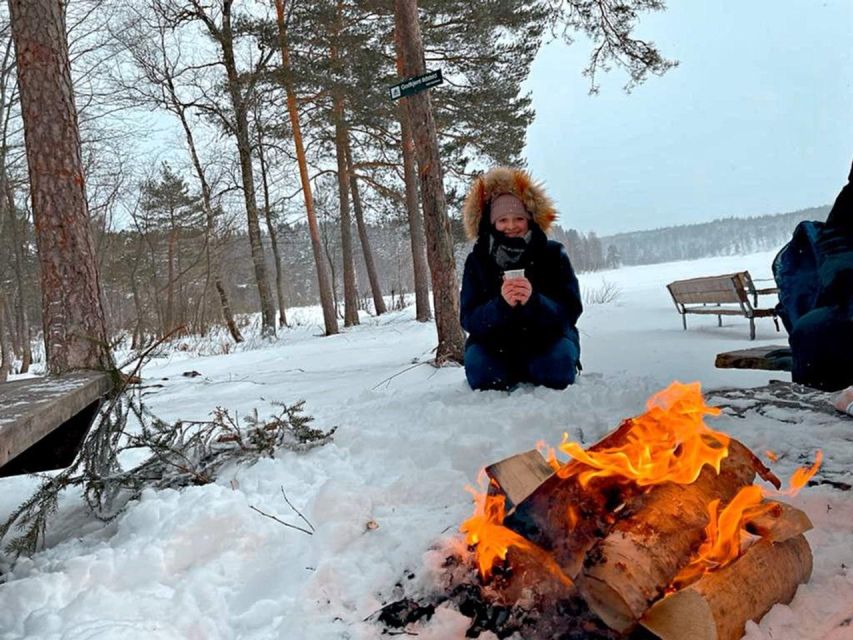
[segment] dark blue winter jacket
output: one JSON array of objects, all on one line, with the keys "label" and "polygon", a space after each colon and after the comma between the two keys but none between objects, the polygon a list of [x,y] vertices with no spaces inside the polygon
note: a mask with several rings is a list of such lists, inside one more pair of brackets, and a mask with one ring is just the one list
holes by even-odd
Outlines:
[{"label": "dark blue winter jacket", "polygon": [[486,233],[479,237],[465,264],[461,295],[461,324],[468,333],[468,344],[477,343],[490,348],[511,353],[534,353],[546,348],[561,337],[568,337],[580,348],[576,323],[583,310],[578,283],[569,258],[562,244],[547,239],[546,235],[534,224],[531,240],[520,265],[532,286],[533,292],[527,304],[511,307],[500,294],[503,273],[489,253],[489,238]]}]

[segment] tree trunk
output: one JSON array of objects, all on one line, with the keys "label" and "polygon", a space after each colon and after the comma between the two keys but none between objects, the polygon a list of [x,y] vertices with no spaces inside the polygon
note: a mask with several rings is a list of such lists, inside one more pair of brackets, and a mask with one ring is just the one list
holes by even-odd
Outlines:
[{"label": "tree trunk", "polygon": [[[343,94],[339,87],[332,90],[333,104],[333,121],[335,129],[335,140],[341,235],[342,271],[344,290],[344,319],[345,327],[359,325],[358,308],[358,291],[353,253],[352,232],[352,224],[350,212],[349,179],[346,155],[348,138],[345,120],[345,107]],[[336,6],[336,22],[330,50],[330,63],[333,74],[341,71],[337,45],[337,41],[342,35],[342,0],[338,0]]]},{"label": "tree trunk", "polygon": [[5,383],[11,370],[12,356],[12,346],[9,337],[9,330],[12,328],[7,326],[6,318],[10,315],[8,312],[4,294],[0,290],[0,383]]},{"label": "tree trunk", "polygon": [[410,234],[416,306],[416,319],[421,322],[428,322],[432,317],[429,301],[429,272],[426,257],[426,239],[424,234],[423,221],[418,205],[417,174],[415,164],[414,144],[409,117],[405,104],[401,101],[398,107],[399,118],[401,125],[401,142],[403,161],[406,198],[406,207]]},{"label": "tree trunk", "polygon": [[218,253],[214,254],[213,244],[217,241],[217,237],[214,212],[211,200],[211,190],[206,178],[194,141],[194,136],[187,120],[183,106],[178,103],[176,94],[170,78],[168,84],[173,106],[181,122],[195,172],[201,187],[202,201],[206,223],[206,245],[208,268],[212,273],[214,284],[218,294],[219,304],[223,319],[230,334],[235,343],[239,343],[243,341],[242,335],[234,320],[233,313],[231,309],[229,297],[222,278],[221,257]]},{"label": "tree trunk", "polygon": [[275,309],[273,303],[260,231],[254,182],[246,100],[242,93],[233,50],[233,34],[231,24],[231,0],[223,2],[222,25],[220,42],[223,53],[223,62],[226,69],[228,90],[234,112],[234,118],[247,218],[247,228],[261,308],[263,336],[274,336],[276,331]]},{"label": "tree trunk", "polygon": [[646,612],[641,624],[662,640],[738,640],[744,635],[746,623],[750,620],[757,621],[776,604],[787,604],[792,600],[800,583],[808,581],[812,568],[812,553],[804,536],[800,535],[783,542],[759,541],[749,547],[744,555],[725,568],[705,575],[699,581],[659,601]]},{"label": "tree trunk", "polygon": [[[436,363],[441,365],[448,361],[463,362],[464,336],[459,319],[459,290],[443,182],[443,175],[429,92],[423,91],[405,98],[412,126],[421,184],[421,191],[427,242],[427,255],[430,266],[438,340]],[[422,75],[425,71],[424,56],[417,11],[416,0],[395,0],[395,16],[397,56],[402,59],[404,76]]]},{"label": "tree trunk", "polygon": [[41,272],[43,317],[48,373],[58,374],[77,369],[111,369],[113,365],[108,345],[104,314],[89,222],[78,126],[70,70],[63,3],[49,0],[10,0],[9,4],[16,51],[18,78],[24,124],[32,203]]},{"label": "tree trunk", "polygon": [[169,232],[167,243],[167,294],[165,316],[164,336],[172,332],[175,326],[174,292],[175,280],[175,270],[174,266],[175,256],[176,233],[174,227]]},{"label": "tree trunk", "polygon": [[346,151],[347,167],[353,203],[353,207],[357,225],[358,232],[374,303],[374,310],[377,316],[387,312],[369,239],[363,213],[358,185],[354,170],[349,135],[347,130]]},{"label": "tree trunk", "polygon": [[284,290],[284,275],[278,240],[278,234],[272,216],[266,159],[263,143],[263,132],[260,117],[256,117],[256,125],[258,152],[262,181],[265,219],[273,253],[276,273],[276,289],[279,311],[279,327],[287,327],[286,310],[286,304]]},{"label": "tree trunk", "polygon": [[26,214],[22,222],[22,231],[19,235],[17,213],[12,185],[9,179],[7,166],[9,135],[9,123],[15,100],[9,99],[10,91],[11,70],[15,67],[11,63],[11,58],[14,53],[11,39],[7,39],[2,60],[3,73],[0,79],[0,113],[2,113],[2,147],[0,147],[0,197],[6,206],[0,206],[0,211],[6,210],[11,239],[15,285],[14,289],[18,304],[13,305],[15,312],[14,348],[16,354],[20,354],[21,360],[20,373],[27,373],[32,360],[31,342],[27,306],[29,288],[24,279],[24,256],[25,248],[22,238],[26,237]]},{"label": "tree trunk", "polygon": [[282,67],[289,114],[292,127],[301,182],[318,281],[318,285],[323,312],[326,335],[338,334],[338,328],[328,271],[323,260],[323,252],[308,173],[300,126],[295,92],[290,75],[289,53],[287,44],[284,11],[284,0],[274,0],[277,16],[278,33],[282,59]]},{"label": "tree trunk", "polygon": [[340,209],[341,243],[343,266],[342,272],[344,287],[344,322],[347,327],[359,324],[358,311],[358,295],[353,254],[352,237],[352,224],[349,205],[349,181],[346,157],[346,134],[343,119],[343,98],[338,94],[335,98],[335,133],[338,179],[339,203]]},{"label": "tree trunk", "polygon": [[328,230],[328,224],[323,223],[320,228],[321,241],[325,259],[328,267],[330,276],[333,307],[336,317],[343,317],[339,312],[339,303],[335,265],[333,253],[330,247],[330,234]]},{"label": "tree trunk", "polygon": [[136,254],[133,260],[130,275],[130,283],[136,318],[131,344],[131,349],[140,349],[144,346],[145,330],[145,325],[144,320],[145,314],[139,290],[137,276],[137,269],[142,257],[143,249],[143,243],[141,238],[137,238],[137,247]]},{"label": "tree trunk", "polygon": [[9,219],[9,225],[13,247],[13,258],[18,304],[16,308],[16,318],[21,346],[21,373],[27,373],[32,361],[32,350],[29,320],[29,315],[27,311],[28,295],[29,288],[24,279],[25,251],[23,239],[26,234],[26,219],[22,223],[23,230],[19,233],[16,209],[11,185],[6,177],[4,184],[4,193],[2,197],[5,197]]}]

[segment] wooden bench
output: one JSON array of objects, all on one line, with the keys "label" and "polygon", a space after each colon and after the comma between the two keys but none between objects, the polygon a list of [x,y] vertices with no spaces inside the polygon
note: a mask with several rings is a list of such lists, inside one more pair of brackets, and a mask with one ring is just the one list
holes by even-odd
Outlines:
[{"label": "wooden bench", "polygon": [[764,317],[772,317],[778,332],[779,326],[775,308],[758,308],[758,295],[777,293],[775,288],[756,289],[748,271],[671,282],[667,287],[678,311],[682,315],[683,327],[687,329],[686,314],[695,314],[718,315],[718,326],[722,326],[722,315],[740,315],[750,320],[750,339],[755,340],[755,318]]},{"label": "wooden bench", "polygon": [[58,469],[69,466],[73,461],[93,421],[101,402],[114,386],[110,376],[99,372],[78,372],[57,378],[34,378],[0,384],[0,477]]}]

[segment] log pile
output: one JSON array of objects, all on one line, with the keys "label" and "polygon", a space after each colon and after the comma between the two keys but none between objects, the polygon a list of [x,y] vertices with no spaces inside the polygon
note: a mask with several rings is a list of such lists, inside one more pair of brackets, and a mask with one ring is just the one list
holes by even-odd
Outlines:
[{"label": "log pile", "polygon": [[[624,635],[642,627],[662,640],[736,640],[742,636],[748,620],[759,620],[774,604],[791,602],[799,584],[808,581],[812,567],[811,549],[802,534],[812,527],[807,515],[789,505],[764,499],[743,531],[735,530],[749,545],[736,538],[736,557],[722,568],[687,578],[679,577],[709,536],[709,505],[716,501],[722,510],[743,488],[752,486],[757,475],[779,487],[779,480],[740,442],[730,439],[718,470],[706,464],[691,483],[666,482],[643,487],[608,477],[595,477],[584,484],[578,477],[585,464],[576,460],[556,468],[533,450],[487,466],[490,495],[505,499],[506,512],[502,525],[527,540],[534,551],[510,548],[504,564],[516,567],[517,582],[506,581],[504,597],[509,601],[538,588],[537,597],[551,591],[555,598],[578,594],[607,626]],[[635,424],[627,419],[621,426],[587,451],[608,451],[624,443]],[[535,560],[547,553],[549,568]]]}]

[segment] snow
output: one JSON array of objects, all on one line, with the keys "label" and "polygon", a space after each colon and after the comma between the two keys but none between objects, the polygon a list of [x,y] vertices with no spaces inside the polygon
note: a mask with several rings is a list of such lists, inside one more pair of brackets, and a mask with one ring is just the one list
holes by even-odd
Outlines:
[{"label": "snow", "polygon": [[[587,306],[580,325],[584,371],[577,384],[563,392],[524,386],[512,393],[470,391],[460,367],[434,368],[428,364],[435,344],[435,325],[414,322],[412,308],[375,318],[363,316],[363,325],[328,338],[319,337],[320,310],[295,310],[303,323],[271,342],[256,339],[223,355],[194,355],[205,350],[172,351],[148,364],[143,371],[145,399],[154,412],[166,420],[206,418],[217,405],[245,414],[255,408],[270,416],[277,401],[290,404],[303,399],[318,428],[339,427],[332,443],[306,453],[284,452],[250,466],[231,466],[210,486],[147,492],[107,526],[88,517],[77,496],[65,497],[44,550],[9,569],[0,588],[0,639],[163,640],[377,638],[382,630],[368,618],[386,602],[430,588],[445,549],[473,507],[465,487],[476,485],[479,470],[490,463],[545,442],[555,446],[564,434],[590,445],[626,417],[643,412],[648,397],[674,380],[701,382],[704,388],[761,386],[788,373],[714,369],[716,352],[786,341],[768,318],[757,320],[757,342],[749,342],[748,321],[742,318],[691,317],[685,332],[664,285],[670,280],[749,269],[754,278],[769,277],[772,253],[617,269],[580,277],[582,289],[597,288],[605,280],[621,289],[616,302]],[[749,623],[747,640],[853,638],[853,493],[826,485],[808,488],[789,501],[807,512],[816,527],[807,535],[815,556],[814,574],[789,606],[776,605],[759,624]],[[824,470],[835,481],[853,483],[853,419],[776,409],[744,420],[727,414],[710,424],[734,435],[760,454],[771,448],[781,457],[772,469],[784,479],[822,448],[827,455]],[[463,638],[467,619],[451,609],[440,608],[432,619],[412,630],[422,639]],[[1,479],[0,518],[11,512],[38,484],[33,478]],[[317,530],[310,536],[260,515],[252,507],[296,525],[305,525],[284,500],[281,491]],[[181,376],[192,369],[199,377]]]}]

